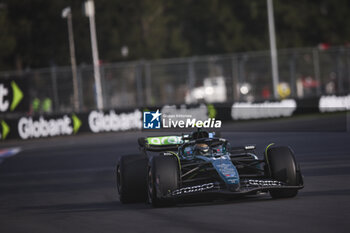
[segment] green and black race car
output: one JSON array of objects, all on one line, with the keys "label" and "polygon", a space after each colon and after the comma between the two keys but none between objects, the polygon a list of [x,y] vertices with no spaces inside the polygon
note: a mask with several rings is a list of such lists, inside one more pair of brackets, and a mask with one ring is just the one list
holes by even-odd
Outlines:
[{"label": "green and black race car", "polygon": [[168,136],[139,138],[138,142],[141,154],[135,155],[121,156],[116,167],[117,187],[121,203],[128,203],[146,201],[157,207],[175,203],[179,200],[202,196],[238,196],[248,194],[255,194],[268,191],[273,198],[286,198],[296,196],[299,189],[303,189],[303,180],[300,168],[290,147],[270,145],[265,148],[263,159],[259,159],[255,152],[255,146],[250,145],[239,147],[231,147],[230,143],[224,138],[216,137],[214,133],[199,130],[188,134],[177,136]]}]

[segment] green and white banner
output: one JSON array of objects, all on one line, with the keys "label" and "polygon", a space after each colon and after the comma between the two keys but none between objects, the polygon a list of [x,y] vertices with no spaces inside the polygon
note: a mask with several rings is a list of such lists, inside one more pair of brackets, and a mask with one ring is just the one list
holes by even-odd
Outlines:
[{"label": "green and white banner", "polygon": [[20,79],[12,80],[4,79],[6,80],[0,80],[0,113],[13,112],[26,112],[29,108],[29,106],[26,100],[25,96],[27,92],[27,86],[25,81]]}]

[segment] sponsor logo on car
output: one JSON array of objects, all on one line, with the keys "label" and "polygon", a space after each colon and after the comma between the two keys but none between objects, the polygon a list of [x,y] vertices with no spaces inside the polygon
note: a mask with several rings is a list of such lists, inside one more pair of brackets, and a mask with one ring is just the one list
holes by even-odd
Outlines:
[{"label": "sponsor logo on car", "polygon": [[239,182],[239,177],[237,169],[235,167],[227,156],[222,156],[222,159],[216,160],[212,160],[212,163],[215,168],[219,173],[219,174],[223,176],[225,181],[230,184],[238,184]]},{"label": "sponsor logo on car", "polygon": [[165,136],[161,137],[148,137],[147,140],[148,144],[151,145],[167,145],[182,144],[183,142],[182,137],[180,136]]},{"label": "sponsor logo on car", "polygon": [[185,187],[180,189],[174,190],[172,193],[173,196],[184,194],[199,192],[201,192],[215,188],[214,187],[214,183],[209,183],[205,184],[199,185],[189,187]]},{"label": "sponsor logo on car", "polygon": [[247,182],[248,185],[255,186],[282,186],[283,183],[279,181],[273,180],[255,180],[249,179]]}]

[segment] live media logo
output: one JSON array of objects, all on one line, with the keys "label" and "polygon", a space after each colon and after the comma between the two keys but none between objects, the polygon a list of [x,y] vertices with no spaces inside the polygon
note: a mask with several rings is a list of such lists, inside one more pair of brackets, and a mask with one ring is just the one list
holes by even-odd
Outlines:
[{"label": "live media logo", "polygon": [[160,114],[158,109],[157,111],[147,111],[143,112],[143,128],[146,129],[160,129],[161,127],[161,112]]}]

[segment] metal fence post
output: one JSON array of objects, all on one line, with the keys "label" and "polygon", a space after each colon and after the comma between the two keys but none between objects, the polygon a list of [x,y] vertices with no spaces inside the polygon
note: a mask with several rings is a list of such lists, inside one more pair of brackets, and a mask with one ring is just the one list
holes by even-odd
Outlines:
[{"label": "metal fence post", "polygon": [[82,80],[81,67],[77,67],[77,75],[78,91],[79,107],[78,111],[80,112],[83,108],[84,104],[83,99],[83,85]]},{"label": "metal fence post", "polygon": [[296,56],[294,52],[293,52],[292,56],[291,56],[289,64],[290,78],[291,89],[292,97],[297,97],[296,92],[296,74],[295,69],[296,71],[295,64],[295,58]]},{"label": "metal fence post", "polygon": [[196,76],[195,78],[194,63],[193,65],[195,58],[193,57],[189,59],[188,66],[188,78],[189,76],[188,83],[188,88],[191,93],[194,87],[195,83]]},{"label": "metal fence post", "polygon": [[104,65],[100,65],[99,67],[101,87],[101,93],[103,101],[103,104],[104,108],[110,108],[110,102],[108,100],[111,98],[108,98],[107,89],[108,86],[106,82],[105,75],[105,69]]},{"label": "metal fence post", "polygon": [[59,112],[59,101],[57,87],[57,77],[56,66],[51,66],[51,76],[52,84],[53,96],[54,106],[55,112]]},{"label": "metal fence post", "polygon": [[[347,67],[348,83],[348,90],[350,93],[350,48],[347,48],[346,51],[347,51],[346,55]],[[349,112],[348,114],[350,114]]]},{"label": "metal fence post", "polygon": [[238,82],[239,76],[239,69],[238,60],[237,56],[233,56],[232,59],[232,100],[236,102],[237,101],[239,100],[239,80]]},{"label": "metal fence post", "polygon": [[146,92],[145,90],[146,96],[146,104],[148,105],[152,105],[152,96],[151,77],[151,66],[149,62],[146,62],[145,65],[145,76],[146,86],[145,84]]},{"label": "metal fence post", "polygon": [[276,100],[280,97],[277,91],[277,87],[279,83],[278,59],[276,40],[276,38],[274,16],[273,4],[272,0],[267,0],[268,20],[269,35],[270,43],[270,49],[271,65],[272,77],[273,91],[274,97]]},{"label": "metal fence post", "polygon": [[314,71],[316,81],[318,82],[317,91],[317,95],[321,95],[321,88],[320,71],[320,65],[319,56],[319,52],[317,48],[314,48],[312,52],[313,54]]},{"label": "metal fence post", "polygon": [[142,80],[142,75],[143,61],[140,61],[136,66],[136,86],[137,94],[136,92],[137,98],[137,106],[140,107],[143,105],[143,97]]},{"label": "metal fence post", "polygon": [[[241,84],[245,83],[245,63],[247,59],[247,57],[246,56],[242,56],[240,60],[239,58],[238,65],[239,63],[239,69],[238,74],[239,72],[238,78],[239,84]],[[241,100],[241,94],[240,90],[238,90],[239,96],[239,100]],[[238,89],[240,88],[239,86]]]},{"label": "metal fence post", "polygon": [[343,83],[341,62],[341,51],[339,50],[337,54],[336,64],[337,69],[336,74],[337,72],[337,78],[338,94],[342,94],[344,89],[343,87]]}]

